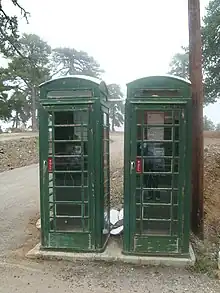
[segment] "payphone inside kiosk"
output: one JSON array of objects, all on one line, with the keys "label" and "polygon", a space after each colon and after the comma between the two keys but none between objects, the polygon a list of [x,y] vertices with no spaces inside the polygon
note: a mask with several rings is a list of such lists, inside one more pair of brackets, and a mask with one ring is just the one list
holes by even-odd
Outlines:
[{"label": "payphone inside kiosk", "polygon": [[165,255],[170,254],[181,256],[189,253],[189,227],[190,205],[190,158],[191,127],[190,123],[191,99],[190,84],[184,80],[170,76],[147,77],[127,84],[128,91],[126,105],[125,140],[125,154],[124,197],[125,204],[124,215],[124,253]]}]

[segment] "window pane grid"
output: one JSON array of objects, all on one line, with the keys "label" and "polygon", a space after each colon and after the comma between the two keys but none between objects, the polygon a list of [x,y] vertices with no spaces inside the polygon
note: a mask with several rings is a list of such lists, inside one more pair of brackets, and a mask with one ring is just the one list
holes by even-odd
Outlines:
[{"label": "window pane grid", "polygon": [[[137,148],[136,157],[140,162],[141,170],[136,170],[136,233],[149,235],[154,234],[168,235],[172,236],[177,234],[177,216],[178,206],[177,202],[179,171],[179,142],[180,110],[170,111],[168,115],[161,111],[159,114],[158,111],[153,119],[152,113],[140,109],[137,113]],[[158,121],[154,118],[157,117]]]},{"label": "window pane grid", "polygon": [[90,227],[90,219],[88,191],[88,140],[89,120],[89,111],[88,107],[83,108],[76,107],[72,111],[58,112],[52,112],[48,114],[49,118],[48,122],[49,128],[49,154],[52,158],[53,166],[52,172],[49,177],[53,176],[48,185],[50,195],[48,200],[50,209],[49,217],[51,221],[50,230],[51,232],[74,231],[89,231]]}]

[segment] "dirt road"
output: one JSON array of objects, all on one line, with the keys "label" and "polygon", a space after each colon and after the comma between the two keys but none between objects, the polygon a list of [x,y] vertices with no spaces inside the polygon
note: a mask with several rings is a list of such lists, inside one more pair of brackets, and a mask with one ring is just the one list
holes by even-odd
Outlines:
[{"label": "dirt road", "polygon": [[1,222],[0,227],[0,256],[6,256],[10,251],[15,249],[24,243],[26,235],[24,229],[29,221],[30,218],[34,216],[39,212],[38,169],[36,165],[31,165],[31,166],[15,169],[11,171],[0,173],[0,197],[1,201],[0,208],[0,218]]},{"label": "dirt road", "polygon": [[[0,292],[8,293],[15,292],[21,293],[50,292],[56,293],[71,292],[80,292],[84,293],[93,292],[101,293],[120,292],[129,292],[176,293],[189,292],[193,293],[220,292],[220,286],[219,281],[209,279],[207,276],[195,274],[185,270],[161,268],[136,267],[127,265],[114,265],[103,263],[72,263],[56,261],[52,262],[39,261],[32,261],[25,259],[24,253],[38,241],[38,233],[35,226],[36,216],[39,212],[38,171],[37,165],[30,165],[32,166],[16,169],[8,172],[0,173],[0,197],[1,201],[0,208],[0,273],[1,277],[0,286]],[[123,160],[123,137],[119,134],[111,138],[115,141],[111,144],[111,154],[112,160],[120,161]]]},{"label": "dirt road", "polygon": [[0,134],[0,141],[15,140],[23,138],[34,137],[38,136],[38,133],[32,132],[26,132],[22,133],[6,133]]}]

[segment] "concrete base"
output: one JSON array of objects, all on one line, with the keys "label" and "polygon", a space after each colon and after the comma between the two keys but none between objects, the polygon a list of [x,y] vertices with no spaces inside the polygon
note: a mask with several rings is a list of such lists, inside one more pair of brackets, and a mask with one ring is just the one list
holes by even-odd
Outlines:
[{"label": "concrete base", "polygon": [[163,257],[143,256],[123,255],[121,251],[122,250],[118,242],[113,239],[110,239],[106,249],[103,253],[81,253],[69,252],[51,251],[40,250],[40,244],[36,245],[33,249],[28,252],[26,256],[29,258],[54,259],[59,260],[77,261],[81,260],[82,261],[88,260],[89,261],[97,261],[116,262],[120,262],[134,264],[145,265],[160,266],[158,265],[166,266],[181,267],[185,267],[194,266],[195,262],[195,255],[191,245],[190,246],[190,257],[188,258]]}]

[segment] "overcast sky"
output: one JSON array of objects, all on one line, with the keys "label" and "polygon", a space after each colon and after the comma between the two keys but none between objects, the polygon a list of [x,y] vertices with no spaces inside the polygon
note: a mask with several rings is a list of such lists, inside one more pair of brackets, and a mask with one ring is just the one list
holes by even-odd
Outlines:
[{"label": "overcast sky", "polygon": [[[24,32],[37,34],[46,41],[53,47],[62,46],[73,47],[79,50],[83,50],[87,52],[95,58],[106,72],[103,78],[107,83],[119,83],[125,90],[125,84],[134,79],[148,75],[159,74],[165,74],[168,70],[169,63],[173,55],[180,50],[181,45],[188,45],[188,23],[187,0],[181,0],[107,0],[37,0],[18,0],[31,14],[30,22],[28,25],[23,21],[20,22],[20,30]],[[215,104],[207,107],[204,112],[216,123],[220,121],[219,114],[220,106]],[[201,4],[201,14],[204,15],[204,9],[209,0],[200,0]],[[14,10],[11,5],[7,4],[7,0],[2,0],[7,6],[8,11],[18,13],[18,9]]]}]

